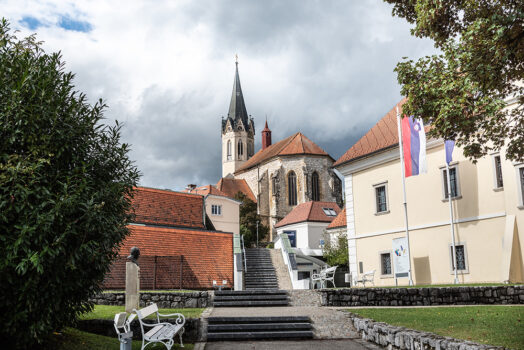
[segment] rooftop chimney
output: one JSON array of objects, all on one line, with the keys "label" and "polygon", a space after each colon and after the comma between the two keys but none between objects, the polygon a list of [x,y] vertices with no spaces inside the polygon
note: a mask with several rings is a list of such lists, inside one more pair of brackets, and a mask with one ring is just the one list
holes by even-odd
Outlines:
[{"label": "rooftop chimney", "polygon": [[271,146],[272,142],[271,137],[271,131],[268,127],[267,119],[266,118],[265,127],[262,131],[262,150],[263,150],[268,147]]}]

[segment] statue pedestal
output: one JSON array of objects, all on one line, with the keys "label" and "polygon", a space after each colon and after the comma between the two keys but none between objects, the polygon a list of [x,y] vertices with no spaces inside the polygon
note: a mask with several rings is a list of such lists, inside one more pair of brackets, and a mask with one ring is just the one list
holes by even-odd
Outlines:
[{"label": "statue pedestal", "polygon": [[139,266],[132,262],[126,262],[126,277],[125,300],[125,312],[130,313],[135,309],[139,309],[139,278],[140,270]]}]

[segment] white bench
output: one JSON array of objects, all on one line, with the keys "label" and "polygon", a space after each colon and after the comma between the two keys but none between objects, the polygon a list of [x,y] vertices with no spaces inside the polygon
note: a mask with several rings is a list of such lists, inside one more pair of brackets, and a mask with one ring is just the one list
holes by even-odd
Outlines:
[{"label": "white bench", "polygon": [[328,281],[332,283],[335,288],[336,288],[336,286],[334,280],[335,273],[338,266],[334,266],[324,269],[322,269],[319,274],[313,274],[311,278],[313,285],[313,287],[316,282],[320,282],[320,286],[321,288],[325,288],[326,284]]},{"label": "white bench", "polygon": [[[147,345],[151,343],[161,343],[165,345],[168,350],[170,350],[174,343],[173,339],[178,333],[181,347],[184,347],[182,341],[182,335],[184,332],[185,317],[180,313],[166,314],[161,314],[158,312],[158,308],[156,304],[152,304],[140,310],[133,310],[137,315],[140,325],[142,333],[142,350],[144,350]],[[166,322],[160,322],[160,316],[165,317],[177,316],[175,324],[173,324]],[[156,314],[156,323],[143,322],[145,318],[152,314]],[[146,333],[145,328],[149,329]]]},{"label": "white bench", "polygon": [[355,278],[354,281],[354,285],[356,286],[359,284],[357,283],[362,283],[364,288],[366,282],[371,282],[373,285],[374,287],[374,275],[376,270],[372,270],[364,273],[359,277],[361,278]]}]

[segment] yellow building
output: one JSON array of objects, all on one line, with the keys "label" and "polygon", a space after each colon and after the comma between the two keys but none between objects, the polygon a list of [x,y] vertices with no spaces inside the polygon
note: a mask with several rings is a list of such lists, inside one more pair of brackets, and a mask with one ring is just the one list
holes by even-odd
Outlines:
[{"label": "yellow building", "polygon": [[[505,159],[504,151],[487,156],[474,163],[464,157],[460,148],[455,147],[450,167],[451,193],[453,200],[453,207],[458,277],[460,283],[502,282],[524,282],[523,256],[524,246],[524,163],[516,163]],[[350,272],[359,274],[374,270],[374,285],[395,285],[392,240],[401,237],[405,237],[402,179],[399,154],[396,112],[394,107],[333,165],[344,175]],[[412,274],[415,284],[434,284],[453,283],[452,242],[445,170],[446,164],[443,140],[427,140],[427,173],[406,178],[406,183]],[[408,278],[398,278],[398,285],[408,284]]]}]

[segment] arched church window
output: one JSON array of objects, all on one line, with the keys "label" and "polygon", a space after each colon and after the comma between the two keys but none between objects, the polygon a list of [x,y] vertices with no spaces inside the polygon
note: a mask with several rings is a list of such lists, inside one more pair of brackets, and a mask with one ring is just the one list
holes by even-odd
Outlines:
[{"label": "arched church window", "polygon": [[288,175],[288,197],[289,205],[293,206],[297,204],[297,192],[296,175],[294,171],[290,171]]},{"label": "arched church window", "polygon": [[248,146],[248,157],[249,157],[253,156],[254,152],[254,150],[253,143],[248,141],[247,148]]},{"label": "arched church window", "polygon": [[232,151],[231,140],[228,140],[227,143],[227,160],[231,160],[232,156]]},{"label": "arched church window", "polygon": [[239,140],[238,144],[238,148],[237,152],[240,160],[243,155],[243,150],[244,152],[243,147],[244,149],[242,140]]},{"label": "arched church window", "polygon": [[314,201],[318,201],[320,200],[319,181],[319,176],[317,172],[315,172],[317,171],[313,172],[311,180],[312,192],[312,200]]}]

